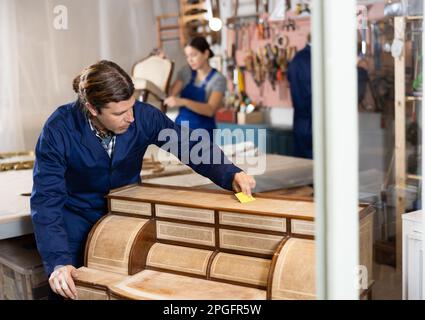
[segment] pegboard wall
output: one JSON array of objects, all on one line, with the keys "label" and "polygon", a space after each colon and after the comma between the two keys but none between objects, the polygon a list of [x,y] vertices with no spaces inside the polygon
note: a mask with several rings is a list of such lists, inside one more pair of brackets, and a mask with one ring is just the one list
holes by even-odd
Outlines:
[{"label": "pegboard wall", "polygon": [[[277,45],[279,49],[293,50],[293,54],[302,49],[306,46],[311,24],[310,17],[305,17],[294,20],[295,25],[295,29],[287,27],[287,21],[271,22],[268,23],[268,32],[259,28],[256,22],[239,23],[237,27],[227,28],[227,51],[230,55],[232,51],[232,45],[235,45],[235,58],[237,66],[242,67],[246,66],[247,56],[251,54],[260,54],[265,52],[265,47],[269,44],[272,46]],[[286,72],[282,73],[280,81],[275,81],[274,89],[268,75],[265,77],[265,81],[255,81],[255,73],[246,70],[242,73],[244,74],[245,91],[250,99],[256,104],[260,104],[266,107],[292,107],[292,103],[290,95],[289,84],[286,78]],[[234,92],[234,86],[231,80],[231,75],[228,75],[228,84],[230,92]]]}]

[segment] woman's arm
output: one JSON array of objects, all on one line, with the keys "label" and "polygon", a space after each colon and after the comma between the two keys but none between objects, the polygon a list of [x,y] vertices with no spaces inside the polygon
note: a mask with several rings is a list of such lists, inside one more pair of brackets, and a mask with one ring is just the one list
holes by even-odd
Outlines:
[{"label": "woman's arm", "polygon": [[223,94],[220,92],[214,91],[216,92],[212,92],[207,103],[203,103],[183,98],[172,96],[166,99],[164,102],[168,107],[172,108],[177,107],[184,106],[201,115],[210,117],[214,116],[218,108],[222,106]]},{"label": "woman's arm", "polygon": [[183,82],[181,80],[177,79],[178,80],[175,80],[171,87],[171,89],[169,91],[169,95],[172,96],[177,96],[182,91],[183,87]]}]

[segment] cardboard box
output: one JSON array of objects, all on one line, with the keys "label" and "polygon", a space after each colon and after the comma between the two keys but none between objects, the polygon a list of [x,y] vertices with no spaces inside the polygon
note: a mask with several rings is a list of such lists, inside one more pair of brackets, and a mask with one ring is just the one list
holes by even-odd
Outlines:
[{"label": "cardboard box", "polygon": [[223,109],[219,109],[216,113],[215,118],[217,122],[221,122],[236,123],[236,112],[232,110],[221,108]]},{"label": "cardboard box", "polygon": [[239,112],[237,115],[237,123],[240,124],[259,124],[263,123],[264,120],[263,113],[262,111],[255,111],[251,113],[243,113]]}]

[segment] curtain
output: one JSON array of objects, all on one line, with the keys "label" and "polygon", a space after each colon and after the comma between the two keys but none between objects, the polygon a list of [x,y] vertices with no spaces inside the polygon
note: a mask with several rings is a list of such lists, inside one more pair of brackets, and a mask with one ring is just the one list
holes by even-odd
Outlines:
[{"label": "curtain", "polygon": [[18,49],[16,36],[17,32],[15,0],[0,0],[0,37],[1,41],[0,46],[0,152],[8,152],[17,149],[21,151],[24,147],[23,129],[19,105],[19,98]]},{"label": "curtain", "polygon": [[101,59],[108,59],[117,63],[130,74],[134,63],[143,58],[156,46],[156,33],[153,0],[0,0],[0,152],[10,151],[33,150],[43,125],[51,113],[59,106],[75,100],[76,96],[72,89],[72,80],[83,68]]}]

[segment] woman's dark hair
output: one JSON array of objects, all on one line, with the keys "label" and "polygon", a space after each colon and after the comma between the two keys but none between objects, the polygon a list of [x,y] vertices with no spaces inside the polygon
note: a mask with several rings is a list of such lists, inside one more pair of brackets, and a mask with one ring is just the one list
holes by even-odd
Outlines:
[{"label": "woman's dark hair", "polygon": [[187,45],[188,46],[192,47],[203,53],[208,50],[209,52],[209,58],[212,58],[214,55],[214,53],[210,48],[209,44],[205,38],[201,36],[197,36],[199,37],[195,37],[190,40]]},{"label": "woman's dark hair", "polygon": [[101,109],[105,107],[108,102],[118,102],[127,100],[131,98],[134,92],[134,85],[131,78],[123,69],[113,62],[105,60],[102,60],[84,69],[73,81],[73,89],[78,94],[79,100],[85,110],[87,102],[94,106],[99,113],[101,113]]}]

